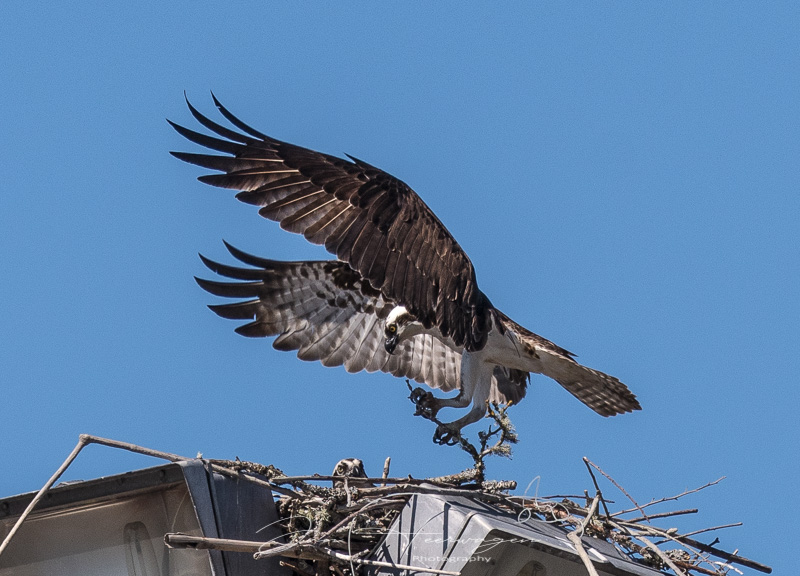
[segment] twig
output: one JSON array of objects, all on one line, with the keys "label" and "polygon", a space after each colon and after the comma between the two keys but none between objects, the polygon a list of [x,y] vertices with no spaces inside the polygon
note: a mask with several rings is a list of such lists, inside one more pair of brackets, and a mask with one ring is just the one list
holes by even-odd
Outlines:
[{"label": "twig", "polygon": [[693,514],[698,513],[698,509],[694,508],[695,509],[687,509],[668,512],[659,513],[650,515],[648,517],[644,517],[644,516],[626,520],[626,522],[637,523],[646,520],[651,520],[659,518],[670,517],[680,515]]},{"label": "twig", "polygon": [[[185,457],[170,453],[156,450],[125,442],[88,435],[81,435],[82,438],[86,438],[86,444],[92,443],[125,450],[131,452],[154,457],[174,462],[198,460],[194,458]],[[210,462],[211,469],[221,474],[238,478],[242,478],[250,482],[267,487],[274,491],[290,497],[298,496],[292,491],[283,489],[270,482],[257,478],[243,474],[224,466]]]},{"label": "twig", "polygon": [[[595,476],[590,466],[590,461],[585,457],[582,458],[586,466],[595,487],[597,494],[601,493],[601,491]],[[601,499],[605,513],[606,517],[610,519],[609,511],[604,500]]]},{"label": "twig", "polygon": [[772,571],[771,567],[765,565],[733,553],[729,553],[714,547],[684,536],[685,537],[676,537],[680,542],[697,548],[702,551],[713,555],[724,560],[742,565],[759,571],[765,573],[770,574]]},{"label": "twig", "polygon": [[668,501],[673,501],[689,494],[695,493],[709,487],[717,484],[726,478],[724,475],[716,480],[694,489],[687,490],[675,496],[658,499],[637,507],[633,509],[629,509],[616,512],[611,516],[617,516],[645,508]]},{"label": "twig", "polygon": [[469,482],[478,481],[480,475],[478,470],[471,468],[458,473],[449,475],[432,478],[427,479],[426,483],[429,482],[433,484],[447,486],[461,486]]},{"label": "twig", "polygon": [[[552,495],[540,496],[537,498],[544,500],[552,500],[571,499],[571,500],[583,498],[585,495],[563,494],[556,494]],[[604,497],[604,502],[613,504],[616,502],[613,500],[609,500]],[[595,481],[595,487],[597,487]],[[614,516],[614,514],[611,515]]]},{"label": "twig", "polygon": [[294,558],[309,558],[316,560],[327,558],[333,558],[345,562],[353,562],[360,565],[381,567],[452,576],[459,576],[458,572],[434,569],[365,559],[312,545],[306,545],[298,543],[288,544],[281,544],[270,542],[258,542],[195,536],[178,533],[167,533],[164,538],[166,545],[171,548],[185,548],[201,550],[210,549],[248,553],[253,553],[256,560],[275,556],[286,556]]},{"label": "twig", "polygon": [[648,539],[640,534],[635,537],[642,542],[650,549],[658,555],[661,560],[673,570],[677,576],[686,576],[685,572],[678,567],[664,552]]},{"label": "twig", "polygon": [[158,458],[174,462],[194,460],[198,458],[189,458],[170,453],[152,449],[126,442],[114,440],[96,436],[83,434],[81,437],[86,439],[86,444],[97,444],[120,449],[144,455]]},{"label": "twig", "polygon": [[702,533],[733,527],[743,526],[743,522],[736,522],[712,527],[698,530],[686,533],[676,537],[678,540],[692,536]]},{"label": "twig", "polygon": [[[434,486],[414,485],[399,485],[392,487],[384,487],[366,488],[359,491],[362,496],[366,497],[419,493],[434,494],[442,496],[468,496],[476,499],[499,504],[508,504],[514,502],[507,498],[501,495],[488,493],[480,491],[468,491],[458,488],[442,488]],[[514,508],[519,509],[524,508],[521,505],[514,503]]]},{"label": "twig", "polygon": [[[511,456],[511,444],[515,444],[518,440],[512,424],[506,413],[511,404],[507,404],[501,408],[498,404],[486,401],[486,416],[494,420],[498,427],[494,429],[490,426],[486,432],[478,432],[480,449],[461,434],[460,430],[450,430],[452,434],[447,441],[437,441],[435,434],[434,441],[438,443],[445,443],[449,445],[457,445],[469,454],[473,460],[477,481],[480,485],[484,481],[485,457],[493,455]],[[407,378],[406,383],[411,394],[409,398],[418,406],[415,415],[421,416],[437,425],[439,430],[448,428],[448,426],[439,420],[436,415],[421,406],[422,398],[415,399],[417,388],[412,387],[411,383]],[[494,445],[488,446],[489,440],[499,434],[498,440]],[[431,395],[428,393],[423,393],[423,398]]]},{"label": "twig", "polygon": [[[678,576],[686,576],[686,574],[659,548],[645,536],[643,532],[637,529],[632,530],[621,523],[614,521],[609,521],[609,523],[625,534],[633,537],[645,544],[645,546],[659,557],[663,563],[667,565]],[[643,529],[649,531],[654,531],[660,533],[669,538],[672,537],[664,531],[660,531],[646,525]]]},{"label": "twig", "polygon": [[601,499],[600,491],[598,490],[595,497],[592,502],[584,519],[575,530],[568,533],[567,537],[573,544],[579,556],[583,562],[590,576],[599,576],[582,542],[581,538],[585,531],[586,527],[591,520],[596,511],[598,503]]},{"label": "twig", "polygon": [[719,576],[720,574],[719,570],[714,570],[702,567],[691,563],[686,561],[674,560],[675,565],[687,571],[695,571],[708,576]]},{"label": "twig", "polygon": [[385,499],[383,500],[370,502],[360,507],[355,511],[346,516],[346,517],[322,535],[323,538],[329,537],[345,526],[360,515],[369,510],[376,508],[381,508],[385,509],[393,504],[400,504],[405,505],[405,501],[399,501],[392,499]]},{"label": "twig", "polygon": [[80,452],[88,444],[88,436],[81,435],[77,444],[67,458],[57,470],[39,491],[20,516],[15,523],[0,545],[0,554],[1,556],[22,524],[51,487],[73,462]]},{"label": "twig", "polygon": [[[379,477],[355,478],[352,480],[365,484],[415,484],[432,484],[451,485],[455,482],[448,482],[447,479],[456,476],[447,476],[421,479],[409,477]],[[321,482],[332,481],[342,481],[343,477],[339,476],[312,474],[314,475],[282,476],[275,476],[270,480],[270,484],[274,485],[293,484],[300,484],[309,481],[317,481]]]},{"label": "twig", "polygon": [[227,551],[250,553],[255,553],[264,550],[284,545],[285,544],[274,542],[264,542],[196,536],[180,533],[167,533],[164,537],[165,545],[170,548],[183,549],[183,548],[201,550],[211,549]]},{"label": "twig", "polygon": [[647,514],[644,511],[639,505],[625,489],[614,480],[611,476],[606,473],[598,466],[589,460],[585,456],[583,459],[585,463],[589,466],[590,465],[596,469],[604,476],[618,489],[632,502],[645,518],[645,519],[649,521]]},{"label": "twig", "polygon": [[383,470],[382,477],[383,481],[381,485],[385,485],[385,482],[388,477],[390,469],[391,459],[391,457],[387,457],[385,460]]}]

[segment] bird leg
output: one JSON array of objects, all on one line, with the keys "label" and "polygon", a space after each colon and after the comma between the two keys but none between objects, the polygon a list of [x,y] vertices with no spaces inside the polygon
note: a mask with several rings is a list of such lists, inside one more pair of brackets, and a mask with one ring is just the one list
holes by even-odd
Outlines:
[{"label": "bird leg", "polygon": [[473,404],[472,409],[463,417],[453,422],[445,424],[437,421],[438,426],[433,438],[434,443],[442,445],[453,445],[459,442],[461,437],[460,431],[466,426],[480,420],[486,413],[486,404],[484,400],[483,405],[477,402]]},{"label": "bird leg", "polygon": [[458,443],[461,438],[460,431],[466,426],[480,420],[486,413],[486,402],[489,396],[491,388],[491,377],[495,365],[484,360],[481,353],[464,351],[462,355],[461,374],[461,384],[459,394],[455,398],[438,401],[438,407],[456,407],[461,408],[473,405],[467,414],[455,421],[447,424],[436,421],[438,426],[433,438],[434,442],[438,444],[452,445]]},{"label": "bird leg", "polygon": [[421,416],[437,424],[437,428],[433,438],[434,443],[442,445],[453,445],[458,443],[461,439],[460,432],[460,427],[443,423],[436,417],[439,410],[446,404],[461,404],[461,394],[455,399],[442,399],[436,398],[431,392],[418,387],[413,389],[407,379],[406,383],[410,391],[409,399],[416,405],[415,416]]},{"label": "bird leg", "polygon": [[[407,384],[411,393],[409,397],[416,406],[415,415],[421,415],[437,424],[437,428],[433,438],[434,443],[442,445],[455,445],[461,441],[461,429],[468,425],[478,421],[486,414],[486,403],[490,393],[492,371],[494,370],[494,364],[485,361],[479,353],[471,353],[466,351],[462,354],[461,375],[461,384],[458,395],[452,398],[441,399],[434,397],[432,393],[419,388],[412,389],[408,380]],[[466,415],[451,423],[443,423],[436,417],[439,410],[444,407],[455,408],[465,408],[471,404],[473,405]]]}]

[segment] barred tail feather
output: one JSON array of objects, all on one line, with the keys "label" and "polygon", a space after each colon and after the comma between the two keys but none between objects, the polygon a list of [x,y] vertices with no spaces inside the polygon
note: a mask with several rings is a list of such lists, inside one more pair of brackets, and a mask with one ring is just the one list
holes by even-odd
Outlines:
[{"label": "barred tail feather", "polygon": [[602,416],[612,416],[642,409],[634,394],[617,378],[581,365],[571,358],[548,350],[540,350],[538,352],[543,368],[543,374],[555,380],[583,403]]}]

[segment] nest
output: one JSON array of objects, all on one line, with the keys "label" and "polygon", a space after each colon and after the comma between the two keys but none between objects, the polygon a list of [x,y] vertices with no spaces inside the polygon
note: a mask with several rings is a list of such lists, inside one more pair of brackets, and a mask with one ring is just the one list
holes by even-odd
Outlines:
[{"label": "nest", "polygon": [[[594,488],[582,495],[535,497],[513,495],[517,482],[485,479],[486,459],[493,456],[510,457],[512,445],[517,443],[517,435],[506,413],[509,406],[487,405],[487,416],[492,422],[488,430],[479,432],[477,446],[457,432],[452,443],[464,450],[473,460],[473,467],[453,475],[422,479],[389,477],[390,458],[385,462],[382,478],[366,478],[359,460],[341,460],[331,476],[288,476],[272,466],[240,461],[213,461],[216,465],[238,473],[253,473],[263,477],[281,493],[277,503],[287,544],[256,552],[256,558],[293,555],[295,561],[282,561],[300,575],[356,575],[360,565],[382,565],[368,559],[381,545],[393,522],[412,494],[423,493],[449,497],[462,497],[486,503],[523,519],[538,519],[564,528],[591,576],[596,572],[583,545],[582,537],[598,538],[611,543],[633,561],[679,576],[694,574],[717,576],[742,573],[735,564],[770,574],[770,567],[715,547],[717,539],[708,544],[695,540],[696,535],[742,524],[736,523],[702,529],[682,534],[675,528],[659,528],[652,521],[699,512],[696,508],[647,513],[654,506],[674,501],[719,483],[723,478],[677,495],[639,505],[621,485],[588,458],[583,459]],[[630,506],[613,512],[608,508],[612,503],[603,496],[595,471],[631,502]],[[441,426],[441,422],[419,409],[416,413]],[[407,565],[408,570],[431,572]]]},{"label": "nest", "polygon": [[[389,458],[379,479],[365,477],[360,460],[342,460],[332,475],[289,476],[274,466],[236,460],[204,460],[213,471],[268,487],[277,496],[276,505],[283,534],[282,542],[251,542],[200,537],[174,533],[165,535],[166,544],[173,547],[228,550],[252,553],[256,559],[276,557],[300,576],[356,576],[365,567],[383,567],[427,573],[449,574],[453,572],[382,562],[372,559],[400,511],[414,494],[432,494],[444,497],[462,497],[486,504],[515,515],[520,519],[537,519],[562,527],[582,560],[590,576],[597,574],[583,544],[585,538],[598,538],[611,543],[632,560],[676,576],[699,574],[717,576],[742,573],[735,564],[770,574],[770,567],[716,547],[717,539],[708,544],[695,540],[696,535],[741,524],[736,523],[683,533],[674,528],[659,528],[652,522],[680,515],[697,513],[697,509],[682,509],[664,512],[652,512],[654,506],[679,499],[719,483],[722,478],[691,490],[640,505],[610,476],[590,460],[583,458],[594,488],[581,494],[532,497],[511,494],[517,482],[485,480],[485,458],[495,455],[507,456],[516,437],[503,407],[494,406],[488,411],[495,425],[479,435],[478,447],[459,435],[457,444],[473,457],[473,467],[457,474],[431,478],[389,477]],[[99,444],[176,462],[201,458],[188,458],[123,442],[81,434],[78,444],[63,464],[37,494],[0,546],[0,555],[20,525],[86,445]],[[632,505],[613,512],[608,507],[614,504],[602,494],[595,471],[630,501]]]},{"label": "nest", "polygon": [[[733,553],[724,551],[694,538],[699,534],[741,524],[728,524],[681,534],[674,528],[659,528],[652,521],[675,516],[697,513],[697,509],[681,509],[667,512],[647,513],[655,505],[671,502],[719,483],[723,478],[674,496],[659,499],[640,505],[631,498],[632,506],[612,512],[598,485],[595,470],[629,498],[627,492],[595,464],[584,458],[594,486],[594,491],[572,496],[529,497],[510,494],[517,482],[482,480],[482,470],[474,468],[449,476],[421,479],[388,477],[388,460],[381,478],[341,475],[286,476],[275,467],[240,461],[212,461],[217,465],[239,473],[256,473],[281,491],[277,503],[286,543],[258,551],[255,557],[289,556],[295,559],[281,561],[302,576],[333,573],[342,576],[359,573],[359,567],[381,565],[368,559],[382,543],[393,522],[412,494],[432,494],[449,497],[458,496],[486,503],[521,518],[533,518],[563,527],[584,560],[588,574],[596,574],[582,543],[581,536],[603,539],[613,544],[632,560],[675,575],[700,574],[717,576],[742,573],[734,564],[769,573],[768,567]],[[476,455],[481,450],[473,446]]]}]

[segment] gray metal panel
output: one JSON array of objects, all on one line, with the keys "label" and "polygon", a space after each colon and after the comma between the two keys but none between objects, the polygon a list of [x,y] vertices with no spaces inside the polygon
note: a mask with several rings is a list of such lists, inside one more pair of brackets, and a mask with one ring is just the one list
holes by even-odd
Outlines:
[{"label": "gray metal panel", "polygon": [[[191,460],[189,461],[181,461],[177,463],[183,470],[190,496],[204,536],[218,538],[219,536],[211,493],[209,486],[208,476],[203,460]],[[214,576],[227,576],[221,551],[215,550],[209,550],[212,569]]]},{"label": "gray metal panel", "polygon": [[[442,497],[422,494],[413,496],[393,524],[385,540],[374,556],[378,560],[416,566],[474,574],[499,575],[507,572],[495,563],[520,554],[519,549],[528,548],[527,557],[559,564],[559,573],[568,574],[564,570],[564,561],[579,574],[585,571],[565,530],[540,520],[528,519],[523,521],[512,514],[473,500],[459,497]],[[587,551],[601,573],[643,576],[655,576],[661,572],[633,562],[609,543],[592,538],[583,538]],[[397,572],[389,568],[371,572],[391,574]]]},{"label": "gray metal panel", "polygon": [[[102,478],[59,485],[52,489],[34,512],[33,517],[57,510],[67,511],[75,507],[84,507],[88,504],[129,499],[135,495],[161,491],[185,485],[191,501],[193,512],[204,536],[244,540],[265,541],[281,538],[281,530],[275,523],[278,518],[272,494],[269,488],[238,478],[212,473],[207,463],[201,460],[179,462]],[[212,550],[187,551],[208,558],[214,576],[288,575],[291,571],[278,565],[278,559],[255,561],[250,554]],[[4,535],[4,526],[21,513],[33,497],[34,493],[0,499],[0,536]]]},{"label": "gray metal panel", "polygon": [[[22,526],[0,560],[0,573],[11,575],[99,575],[128,573],[134,564],[153,574],[168,574],[174,567],[185,568],[193,573],[210,575],[212,568],[208,551],[167,550],[163,542],[163,534],[172,530],[198,532],[200,527],[184,469],[175,463],[87,481],[65,483],[53,488]],[[0,508],[0,537],[5,535],[32,497],[33,493],[1,500]]]},{"label": "gray metal panel", "polygon": [[[208,471],[219,536],[225,538],[253,541],[275,541],[284,542],[282,531],[277,523],[278,517],[272,493],[268,488],[243,479],[221,475]],[[273,576],[289,575],[291,570],[280,565],[280,559],[276,557],[257,561],[250,554],[233,552],[222,552],[228,576],[262,576],[266,574]]]},{"label": "gray metal panel", "polygon": [[[184,482],[184,476],[179,467],[174,464],[165,464],[160,466],[127,472],[122,474],[107,476],[91,480],[60,483],[49,490],[46,497],[37,506],[35,511],[51,510],[69,506],[77,502],[84,504],[103,499],[151,490],[158,486],[163,487],[167,485]],[[30,492],[0,499],[0,520],[20,515],[37,493]]]}]

